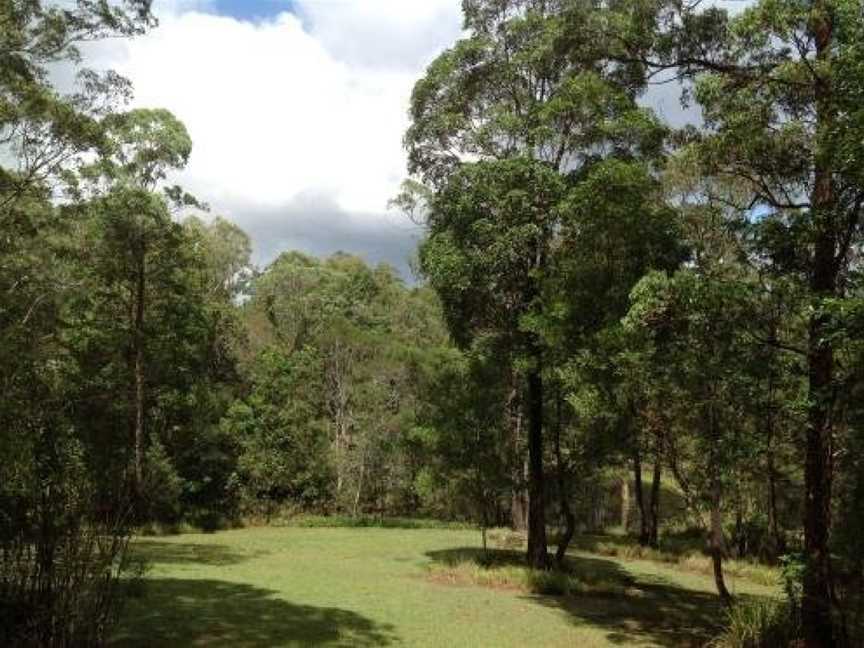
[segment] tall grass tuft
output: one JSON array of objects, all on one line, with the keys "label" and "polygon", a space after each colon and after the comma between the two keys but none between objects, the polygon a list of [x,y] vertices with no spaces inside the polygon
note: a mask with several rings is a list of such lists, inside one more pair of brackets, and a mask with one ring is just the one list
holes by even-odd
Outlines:
[{"label": "tall grass tuft", "polygon": [[795,607],[785,600],[771,599],[769,600],[748,600],[740,602],[728,610],[725,622],[725,628],[722,633],[710,643],[711,648],[787,648],[795,643],[801,636],[801,627]]}]

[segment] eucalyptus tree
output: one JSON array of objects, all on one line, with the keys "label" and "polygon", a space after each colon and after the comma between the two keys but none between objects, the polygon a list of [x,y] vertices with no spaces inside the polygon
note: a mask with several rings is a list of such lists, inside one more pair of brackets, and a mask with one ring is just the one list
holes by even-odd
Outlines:
[{"label": "eucalyptus tree", "polygon": [[[140,497],[144,478],[146,387],[149,319],[148,306],[160,291],[159,281],[164,285],[175,280],[179,258],[177,252],[183,241],[183,228],[172,220],[167,197],[157,193],[159,183],[164,181],[169,171],[184,168],[191,151],[192,143],[185,126],[166,110],[137,109],[129,112],[110,115],[104,119],[105,140],[100,156],[91,164],[83,168],[74,189],[83,198],[91,198],[86,207],[96,215],[95,250],[99,258],[94,265],[100,283],[111,290],[127,321],[125,330],[129,384],[128,395],[130,435],[133,449],[133,487]],[[172,189],[168,196],[178,193]]]},{"label": "eucalyptus tree", "polygon": [[479,333],[495,332],[512,342],[513,367],[526,378],[525,398],[528,426],[529,490],[528,561],[533,567],[547,566],[543,466],[543,380],[545,347],[542,334],[543,291],[553,269],[552,261],[564,228],[565,194],[607,159],[629,160],[658,153],[664,133],[651,113],[635,105],[638,80],[625,69],[609,70],[586,41],[577,56],[565,16],[569,3],[540,0],[478,1],[464,2],[465,27],[469,34],[437,58],[414,88],[410,111],[412,124],[404,137],[409,155],[409,171],[425,183],[424,191],[412,190],[428,203],[429,238],[421,254],[421,267],[441,296],[450,328],[464,347]]},{"label": "eucalyptus tree", "polygon": [[0,228],[0,379],[5,395],[0,411],[0,600],[0,643],[11,645],[95,645],[104,641],[118,606],[118,573],[129,528],[120,515],[97,517],[92,507],[106,481],[92,469],[93,446],[86,442],[78,416],[75,383],[80,369],[67,345],[70,329],[65,305],[81,291],[81,278],[67,243],[74,226],[54,200],[67,175],[81,162],[81,154],[92,153],[103,143],[102,118],[128,97],[129,84],[113,73],[80,72],[76,89],[66,96],[53,85],[49,67],[74,66],[81,62],[78,47],[82,41],[139,34],[153,23],[148,1],[105,2],[94,0],[59,3],[30,0],[11,0],[0,3]]},{"label": "eucalyptus tree", "polygon": [[723,500],[739,478],[746,459],[754,454],[744,404],[752,379],[752,367],[748,367],[748,360],[753,358],[753,343],[740,329],[738,322],[749,317],[753,303],[748,285],[714,273],[685,269],[670,276],[660,273],[647,274],[633,291],[634,303],[625,321],[629,329],[643,333],[642,361],[659,383],[668,385],[666,391],[675,395],[666,406],[679,429],[693,432],[682,434],[668,434],[664,440],[669,455],[667,459],[698,521],[701,509],[709,513],[708,544],[714,567],[714,576],[719,595],[727,603],[732,600],[723,576],[722,562],[727,550],[723,520]]},{"label": "eucalyptus tree", "polygon": [[830,538],[832,486],[832,448],[835,440],[838,372],[831,332],[835,322],[825,305],[847,295],[849,273],[854,269],[861,240],[861,220],[864,192],[860,143],[864,126],[860,107],[864,88],[861,41],[864,34],[864,17],[858,0],[758,0],[732,16],[722,9],[678,2],[641,1],[632,3],[610,3],[612,14],[597,14],[592,33],[615,45],[613,59],[654,72],[668,71],[697,80],[692,95],[701,106],[706,125],[697,142],[706,173],[725,179],[733,179],[746,189],[732,200],[744,219],[759,212],[765,236],[761,237],[755,253],[776,259],[778,274],[799,281],[809,292],[803,314],[808,320],[804,354],[807,366],[807,414],[804,533],[806,562],[801,613],[808,646],[834,645],[835,635],[831,609]]},{"label": "eucalyptus tree", "polygon": [[80,44],[110,37],[128,37],[141,34],[156,22],[150,11],[150,0],[122,0],[115,2],[96,0],[77,0],[63,4],[33,0],[8,0],[0,4],[0,147],[10,154],[10,163],[0,166],[0,210],[6,211],[23,193],[41,186],[54,184],[78,154],[93,150],[103,140],[99,120],[130,96],[129,82],[113,72],[101,74],[85,69],[78,69],[77,87],[74,92],[64,95],[52,84],[49,66],[60,65],[73,69],[81,64]]}]

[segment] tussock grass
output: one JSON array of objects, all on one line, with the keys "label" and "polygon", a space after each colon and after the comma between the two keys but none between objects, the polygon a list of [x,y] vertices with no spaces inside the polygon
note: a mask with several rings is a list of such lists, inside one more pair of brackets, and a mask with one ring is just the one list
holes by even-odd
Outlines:
[{"label": "tussock grass", "polygon": [[539,595],[558,596],[598,595],[605,596],[638,596],[640,592],[628,577],[580,564],[578,569],[571,564],[565,565],[565,569],[544,571],[531,569],[524,565],[521,553],[497,549],[487,551],[463,549],[450,554],[426,566],[431,580],[458,585],[474,585],[498,589],[510,589]]},{"label": "tussock grass", "polygon": [[796,616],[792,611],[787,601],[775,599],[766,600],[747,600],[739,603],[727,611],[725,627],[721,634],[709,643],[709,648],[787,648],[801,638],[801,628]]},{"label": "tussock grass", "polygon": [[[644,560],[662,563],[686,571],[709,576],[713,575],[713,566],[710,558],[702,550],[679,543],[671,549],[656,549],[639,545],[634,539],[618,537],[606,539],[598,536],[588,536],[575,540],[574,548],[600,555],[625,560]],[[724,573],[732,577],[748,580],[756,584],[770,587],[778,585],[780,581],[780,574],[778,568],[747,560],[726,559],[724,563]]]}]

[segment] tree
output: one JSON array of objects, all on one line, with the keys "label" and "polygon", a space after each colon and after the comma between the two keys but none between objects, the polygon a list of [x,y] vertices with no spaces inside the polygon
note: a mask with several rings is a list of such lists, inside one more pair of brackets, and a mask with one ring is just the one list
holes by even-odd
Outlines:
[{"label": "tree", "polygon": [[[589,176],[594,165],[609,159],[655,155],[662,143],[663,131],[649,112],[636,106],[633,78],[605,68],[597,56],[574,56],[569,47],[574,38],[567,30],[565,4],[541,0],[496,2],[479,0],[464,3],[465,26],[470,34],[437,58],[414,88],[411,105],[412,124],[406,135],[410,172],[421,177],[427,187],[407,186],[408,191],[428,202],[430,237],[424,248],[424,269],[441,295],[450,326],[458,340],[480,323],[453,314],[479,308],[477,318],[487,318],[484,328],[499,327],[502,335],[513,337],[514,352],[527,359],[525,402],[529,432],[529,563],[538,568],[546,565],[543,459],[543,349],[540,320],[542,290],[563,218],[560,202],[569,186]],[[499,280],[509,295],[495,303]],[[498,191],[484,191],[479,182],[492,182]],[[457,191],[475,194],[458,201]],[[410,208],[417,203],[403,198],[402,204]],[[478,244],[494,246],[488,251],[477,249]],[[445,213],[455,209],[453,219]]]},{"label": "tree", "polygon": [[698,78],[694,94],[703,111],[705,126],[698,144],[706,173],[735,180],[746,189],[733,201],[744,219],[757,212],[772,233],[759,252],[782,261],[777,270],[807,287],[807,422],[804,531],[807,562],[801,610],[807,646],[835,645],[835,633],[832,619],[829,533],[831,526],[832,473],[831,450],[836,431],[837,367],[831,335],[832,321],[825,308],[829,301],[847,296],[847,275],[855,263],[854,249],[860,243],[862,198],[860,143],[862,128],[860,105],[864,78],[860,71],[864,19],[855,0],[760,0],[732,18],[716,7],[701,9],[677,2],[641,2],[618,6],[613,20],[597,20],[595,36],[616,44],[616,51],[610,58],[651,71],[675,70],[678,75]]},{"label": "tree", "polygon": [[169,170],[184,167],[191,150],[191,141],[184,126],[166,110],[139,110],[106,117],[106,147],[102,156],[82,171],[91,191],[101,192],[93,202],[93,209],[101,216],[96,235],[102,238],[102,245],[95,245],[102,254],[101,279],[106,285],[117,284],[121,294],[129,295],[124,304],[128,320],[128,347],[130,418],[131,435],[134,451],[133,488],[139,498],[143,496],[145,441],[145,407],[147,344],[148,296],[155,288],[151,285],[159,276],[171,278],[176,259],[175,252],[182,238],[180,226],[172,222],[166,199],[153,192]]},{"label": "tree", "polygon": [[746,284],[702,272],[683,270],[670,277],[657,273],[647,275],[634,289],[634,304],[627,318],[627,325],[633,332],[641,328],[647,336],[641,351],[644,356],[633,364],[646,364],[652,378],[675,395],[666,405],[667,412],[673,408],[675,418],[684,429],[692,429],[696,434],[676,438],[668,433],[665,442],[671,450],[669,460],[673,473],[693,506],[697,499],[706,503],[709,514],[708,547],[713,560],[715,582],[721,598],[728,604],[732,601],[723,576],[722,562],[727,552],[723,521],[723,499],[746,457],[752,455],[748,447],[749,436],[745,435],[743,403],[750,378],[747,363],[751,351],[739,328],[739,322],[748,316],[749,298]]}]

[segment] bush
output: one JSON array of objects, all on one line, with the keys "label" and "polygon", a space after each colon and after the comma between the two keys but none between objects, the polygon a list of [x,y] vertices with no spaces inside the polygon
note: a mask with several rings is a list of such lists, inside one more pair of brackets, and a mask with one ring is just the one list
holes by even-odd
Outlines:
[{"label": "bush", "polygon": [[184,489],[184,481],[178,474],[164,446],[156,435],[151,435],[150,443],[145,456],[145,478],[141,490],[144,498],[141,514],[144,520],[166,523],[175,523],[180,520],[182,513],[181,497]]},{"label": "bush", "polygon": [[[130,571],[126,559],[131,517],[129,506],[118,503],[100,508],[95,504],[98,490],[85,467],[81,445],[67,432],[39,429],[31,460],[18,467],[15,481],[0,482],[0,501],[3,511],[0,521],[0,646],[93,646],[102,644],[118,615],[124,596],[124,575]],[[4,471],[11,472],[12,468],[6,464]]]},{"label": "bush", "polygon": [[730,608],[727,612],[724,632],[710,644],[715,648],[786,648],[801,637],[801,628],[796,607],[787,600],[767,600],[743,601]]}]

